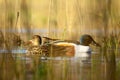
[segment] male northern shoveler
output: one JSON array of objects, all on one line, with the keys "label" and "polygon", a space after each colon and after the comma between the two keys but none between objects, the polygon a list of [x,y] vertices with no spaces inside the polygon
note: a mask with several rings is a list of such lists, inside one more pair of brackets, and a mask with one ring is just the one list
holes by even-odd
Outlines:
[{"label": "male northern shoveler", "polygon": [[[60,41],[59,39],[53,39],[54,41],[47,44],[45,44],[41,45],[42,41],[41,37],[38,35],[34,35],[32,40],[29,41],[31,44],[27,51],[27,54],[31,54],[29,55],[33,54],[45,56],[47,55],[48,56],[69,56],[82,57],[86,57],[90,55],[87,53],[91,53],[92,49],[89,47],[89,43],[90,45],[91,43],[97,46],[101,46],[99,44],[95,42],[91,36],[86,34],[87,35],[82,35],[79,42],[77,41],[75,41],[75,43],[69,40],[64,40]],[[50,37],[49,40],[51,39]],[[83,54],[84,53],[86,54]]]},{"label": "male northern shoveler", "polygon": [[83,34],[80,38],[80,40],[78,44],[73,43],[69,42],[64,42],[56,43],[53,45],[62,46],[70,47],[66,50],[68,50],[66,53],[66,55],[70,56],[81,57],[89,57],[92,51],[92,50],[89,45],[92,44],[98,47],[100,47],[100,45],[94,41],[94,40],[90,35],[86,34],[84,36]]}]

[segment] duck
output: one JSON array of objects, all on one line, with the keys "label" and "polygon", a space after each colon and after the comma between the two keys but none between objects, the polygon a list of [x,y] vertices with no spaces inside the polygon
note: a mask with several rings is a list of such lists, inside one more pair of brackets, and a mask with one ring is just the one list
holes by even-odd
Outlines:
[{"label": "duck", "polygon": [[43,37],[49,40],[53,40],[51,42],[42,44],[42,40],[41,36],[37,35],[34,35],[32,39],[33,40],[29,40],[29,43],[31,43],[30,47],[27,49],[27,54],[30,55],[35,55],[46,56],[50,56],[48,57],[52,56],[56,56],[54,57],[58,56],[62,56],[73,57],[89,57],[91,54],[92,50],[90,46],[90,44],[92,44],[98,47],[101,47],[100,44],[97,43],[91,36],[92,35],[85,34],[81,36],[79,41],[66,40],[54,39],[46,37]]},{"label": "duck", "polygon": [[81,36],[79,41],[76,41],[76,44],[74,41],[74,43],[69,41],[69,39],[66,43],[66,41],[64,42],[60,42],[54,43],[54,45],[61,46],[69,47],[67,48],[68,52],[67,50],[66,55],[70,56],[79,57],[90,57],[92,52],[92,48],[90,47],[90,43],[91,44],[97,47],[101,47],[101,45],[94,40],[91,35],[85,34]]}]

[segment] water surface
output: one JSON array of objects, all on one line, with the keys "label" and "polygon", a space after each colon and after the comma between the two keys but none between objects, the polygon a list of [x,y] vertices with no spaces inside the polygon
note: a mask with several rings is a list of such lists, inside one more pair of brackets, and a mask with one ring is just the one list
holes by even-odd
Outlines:
[{"label": "water surface", "polygon": [[[17,54],[13,53],[12,54],[12,55],[8,53],[0,54],[0,64],[2,64],[0,67],[0,69],[1,79],[6,80],[8,80],[4,77],[6,74],[8,78],[12,80],[12,78],[15,80],[51,80],[102,80],[112,80],[114,79],[119,80],[120,78],[120,57],[116,58],[116,64],[117,65],[113,66],[114,64],[107,62],[106,61],[101,53],[99,51],[98,53],[94,52],[91,57],[92,58],[84,58],[66,57],[47,57],[47,61],[43,56],[42,58],[38,57],[28,57],[24,54],[26,53],[21,53],[25,51],[24,50]],[[108,76],[108,75],[112,75],[113,76]],[[17,50],[13,50],[14,52]],[[4,72],[4,74],[1,73]],[[8,76],[10,74],[12,75]],[[109,67],[112,66],[114,67]],[[115,78],[110,78],[113,77]],[[110,73],[111,72],[113,73]]]}]

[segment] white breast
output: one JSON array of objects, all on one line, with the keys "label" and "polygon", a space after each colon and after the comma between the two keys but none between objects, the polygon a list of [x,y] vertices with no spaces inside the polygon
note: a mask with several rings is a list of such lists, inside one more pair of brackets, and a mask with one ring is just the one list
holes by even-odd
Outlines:
[{"label": "white breast", "polygon": [[75,57],[89,57],[92,50],[89,46],[77,45],[75,45]]}]

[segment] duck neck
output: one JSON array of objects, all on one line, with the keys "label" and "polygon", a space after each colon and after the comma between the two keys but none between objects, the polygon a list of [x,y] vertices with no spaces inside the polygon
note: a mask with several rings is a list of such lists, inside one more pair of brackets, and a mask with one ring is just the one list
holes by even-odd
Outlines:
[{"label": "duck neck", "polygon": [[87,46],[89,46],[89,44],[84,43],[80,43],[80,45]]},{"label": "duck neck", "polygon": [[32,41],[33,45],[36,46],[40,46],[42,44],[38,41]]}]

